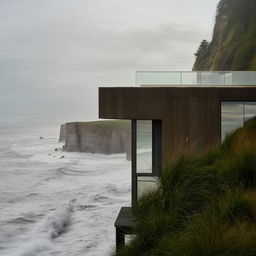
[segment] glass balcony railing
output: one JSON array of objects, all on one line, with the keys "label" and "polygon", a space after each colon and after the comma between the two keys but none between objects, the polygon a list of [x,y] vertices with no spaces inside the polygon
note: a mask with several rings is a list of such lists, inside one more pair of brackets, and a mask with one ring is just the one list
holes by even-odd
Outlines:
[{"label": "glass balcony railing", "polygon": [[195,86],[199,85],[204,86],[228,86],[233,85],[237,86],[248,85],[256,85],[256,71],[194,71],[178,71],[180,72],[172,71],[136,71],[136,86],[149,87],[168,87],[181,85],[184,86]]}]

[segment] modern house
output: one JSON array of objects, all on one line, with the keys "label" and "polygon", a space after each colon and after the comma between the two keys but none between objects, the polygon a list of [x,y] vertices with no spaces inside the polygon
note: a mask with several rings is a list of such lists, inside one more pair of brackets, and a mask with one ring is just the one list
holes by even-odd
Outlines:
[{"label": "modern house", "polygon": [[160,175],[164,167],[170,165],[180,154],[195,154],[204,152],[222,141],[227,133],[243,125],[247,120],[256,115],[256,72],[248,72],[237,71],[233,72],[136,72],[136,87],[99,88],[99,117],[107,119],[131,119],[132,131],[132,201],[131,208],[126,207],[122,208],[115,223],[117,248],[125,244],[125,234],[132,233],[132,209],[141,195],[147,191],[156,187],[156,177]]}]

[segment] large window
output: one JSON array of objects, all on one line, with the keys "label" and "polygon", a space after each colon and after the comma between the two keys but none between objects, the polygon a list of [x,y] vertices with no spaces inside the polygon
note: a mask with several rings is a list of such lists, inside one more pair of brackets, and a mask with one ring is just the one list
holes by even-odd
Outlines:
[{"label": "large window", "polygon": [[244,123],[255,116],[256,116],[256,102],[225,102],[225,101],[221,103],[221,137],[222,141],[223,141],[227,134],[244,125]]},{"label": "large window", "polygon": [[152,121],[150,120],[138,120],[137,122],[136,137],[137,139],[136,144],[137,148],[136,152],[137,158],[137,173],[151,173],[152,171]]},{"label": "large window", "polygon": [[243,114],[244,113],[243,108],[243,102],[222,102],[221,111],[221,122],[222,136],[221,134],[222,141],[223,141],[226,135],[236,129],[243,126],[244,121]]},{"label": "large window", "polygon": [[159,120],[133,120],[132,123],[132,199],[133,207],[136,203],[136,202],[142,195],[150,190],[156,189],[157,185],[157,178],[160,174],[162,166],[162,122]]},{"label": "large window", "polygon": [[245,102],[244,107],[244,122],[245,122],[254,117],[255,115],[256,117],[256,102]]}]

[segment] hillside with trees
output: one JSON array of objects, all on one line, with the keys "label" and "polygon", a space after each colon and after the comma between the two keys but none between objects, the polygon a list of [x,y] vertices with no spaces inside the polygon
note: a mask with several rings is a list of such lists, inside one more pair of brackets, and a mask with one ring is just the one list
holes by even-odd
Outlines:
[{"label": "hillside with trees", "polygon": [[193,68],[194,71],[207,70],[256,70],[256,0],[221,0],[217,6],[216,21],[211,42],[203,40],[195,54],[196,59]]}]

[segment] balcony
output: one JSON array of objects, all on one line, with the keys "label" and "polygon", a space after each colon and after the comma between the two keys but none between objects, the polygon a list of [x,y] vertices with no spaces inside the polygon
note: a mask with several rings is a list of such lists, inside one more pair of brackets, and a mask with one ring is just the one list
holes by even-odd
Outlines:
[{"label": "balcony", "polygon": [[190,71],[136,71],[136,87],[169,87],[176,86],[180,85],[185,87],[200,86],[245,86],[256,85],[256,71]]}]

